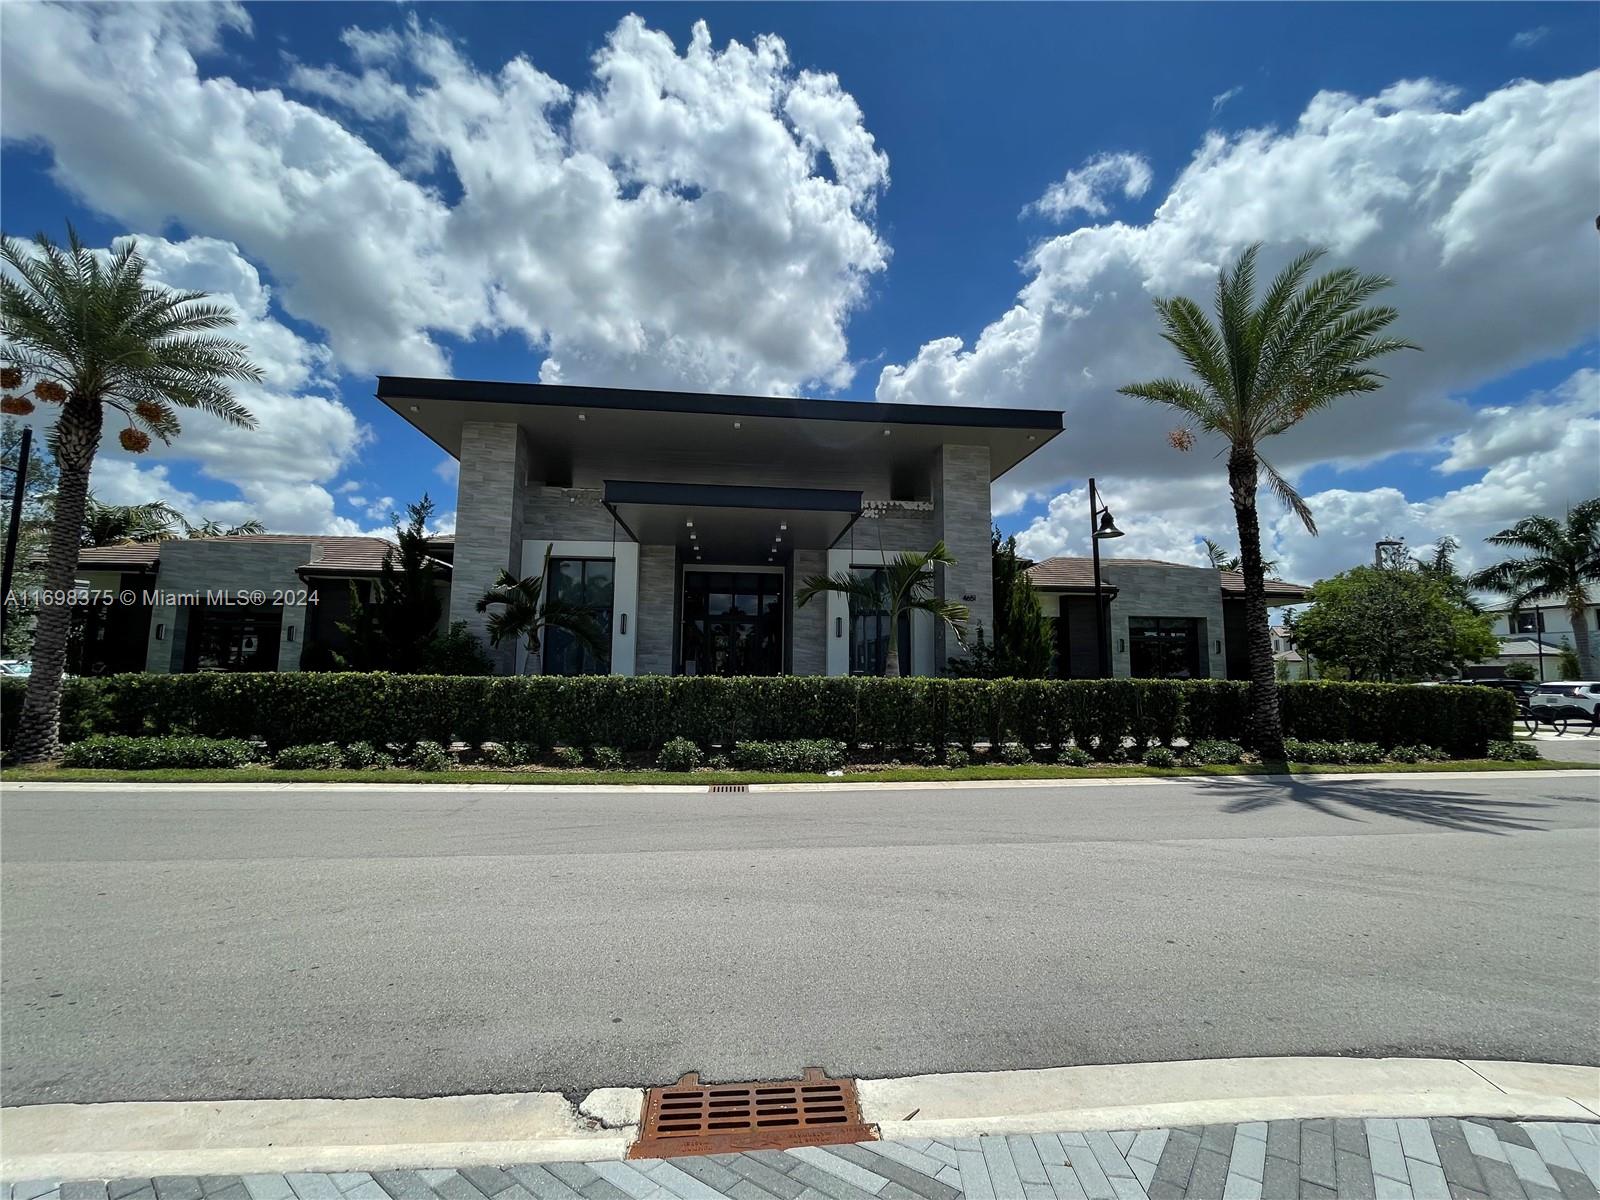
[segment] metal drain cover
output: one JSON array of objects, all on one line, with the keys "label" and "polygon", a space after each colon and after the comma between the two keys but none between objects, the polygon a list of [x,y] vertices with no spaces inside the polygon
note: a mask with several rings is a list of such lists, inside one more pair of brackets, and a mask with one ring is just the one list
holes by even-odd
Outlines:
[{"label": "metal drain cover", "polygon": [[863,1122],[854,1080],[828,1078],[819,1068],[808,1068],[800,1080],[701,1085],[697,1072],[686,1074],[675,1085],[650,1089],[646,1098],[640,1135],[628,1154],[630,1158],[656,1158],[847,1143],[878,1139],[876,1128]]},{"label": "metal drain cover", "polygon": [[725,784],[715,784],[709,785],[708,791],[714,793],[722,792],[731,793],[745,793],[749,791],[748,784]]}]

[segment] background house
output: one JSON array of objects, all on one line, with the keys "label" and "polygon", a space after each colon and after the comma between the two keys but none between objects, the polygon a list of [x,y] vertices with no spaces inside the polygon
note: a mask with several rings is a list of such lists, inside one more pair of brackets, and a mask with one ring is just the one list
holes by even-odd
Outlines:
[{"label": "background house", "polygon": [[[69,672],[92,676],[132,670],[165,673],[218,670],[291,671],[312,665],[331,665],[331,654],[344,644],[337,624],[349,618],[353,590],[364,599],[393,544],[386,539],[363,536],[264,534],[127,543],[81,550],[76,580],[94,597],[112,597],[111,602],[86,604],[69,653]],[[448,550],[439,547],[437,568],[448,579]]]},{"label": "background house", "polygon": [[[1243,577],[1239,572],[1145,559],[1101,558],[1101,579],[1111,675],[1121,677],[1196,678],[1249,678],[1245,626]],[[1098,675],[1095,635],[1093,560],[1086,557],[1055,557],[1038,562],[1027,571],[1047,616],[1054,618],[1057,644],[1056,674],[1067,679]],[[1272,606],[1303,601],[1307,588],[1283,581],[1267,580],[1267,603]]]}]

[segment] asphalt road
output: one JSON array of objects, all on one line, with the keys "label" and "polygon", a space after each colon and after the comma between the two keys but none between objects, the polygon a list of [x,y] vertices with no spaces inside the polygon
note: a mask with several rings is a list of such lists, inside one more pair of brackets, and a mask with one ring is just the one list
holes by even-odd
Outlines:
[{"label": "asphalt road", "polygon": [[695,1068],[711,1079],[791,1075],[810,1063],[858,1076],[1241,1055],[1324,1053],[1451,1055],[1600,1064],[1600,773],[1537,779],[1513,775],[1329,782],[1307,778],[1039,788],[721,795],[446,791],[41,791],[8,787],[0,796],[0,1088],[7,1104],[124,1099],[417,1095],[658,1083]]}]

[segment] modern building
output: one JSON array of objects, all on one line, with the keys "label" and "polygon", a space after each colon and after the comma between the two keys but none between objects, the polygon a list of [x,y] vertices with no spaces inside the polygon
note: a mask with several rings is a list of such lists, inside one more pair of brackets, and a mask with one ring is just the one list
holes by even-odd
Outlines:
[{"label": "modern building", "polygon": [[[377,537],[264,534],[127,543],[82,550],[76,580],[87,601],[69,655],[68,672],[90,676],[136,670],[158,673],[216,670],[292,671],[313,665],[331,666],[331,654],[344,644],[338,625],[349,617],[353,593],[365,598],[393,544]],[[446,541],[435,548],[436,571],[448,580],[449,545]]]},{"label": "modern building", "polygon": [[460,463],[450,616],[482,634],[486,620],[475,605],[503,569],[523,577],[548,571],[554,593],[589,608],[610,639],[603,655],[553,630],[532,662],[520,646],[493,649],[499,672],[657,674],[842,674],[877,671],[894,635],[906,674],[936,675],[961,648],[950,633],[919,612],[891,632],[882,613],[854,613],[838,593],[797,605],[796,586],[811,575],[876,571],[898,554],[946,543],[958,563],[934,572],[939,595],[968,605],[973,629],[993,630],[990,485],[1062,431],[1060,412],[739,396],[383,376],[377,397]]},{"label": "modern building", "polygon": [[[1240,572],[1153,560],[1103,557],[1099,568],[1111,675],[1124,677],[1248,679],[1249,675],[1243,578]],[[1036,563],[1027,571],[1048,616],[1055,619],[1057,649],[1056,676],[1068,678],[1098,676],[1093,561],[1086,557],[1055,557]],[[1268,607],[1304,601],[1307,587],[1269,578],[1266,589]]]}]

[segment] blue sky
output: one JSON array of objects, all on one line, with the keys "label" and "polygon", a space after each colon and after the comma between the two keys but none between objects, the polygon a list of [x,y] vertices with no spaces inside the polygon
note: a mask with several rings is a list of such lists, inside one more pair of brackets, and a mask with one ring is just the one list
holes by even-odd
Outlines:
[{"label": "blue sky", "polygon": [[[1275,457],[1327,514],[1321,539],[1274,524],[1278,557],[1309,578],[1350,564],[1377,531],[1425,543],[1448,532],[1470,542],[1534,506],[1556,507],[1600,490],[1593,209],[1600,212],[1600,7],[1560,4],[1292,5],[322,5],[144,8],[115,17],[11,5],[4,30],[2,209],[9,234],[75,225],[96,245],[129,233],[163,239],[152,255],[162,277],[190,286],[237,287],[249,330],[283,367],[259,405],[286,426],[259,450],[204,430],[152,461],[108,460],[95,487],[117,500],[158,493],[224,516],[263,513],[274,527],[377,528],[383,508],[431,489],[448,515],[454,491],[433,447],[370,398],[376,370],[494,378],[567,380],[1065,408],[1064,445],[996,489],[1001,523],[1037,554],[1074,550],[1084,476],[1096,473],[1128,513],[1129,552],[1192,558],[1199,534],[1232,540],[1225,498],[1209,455],[1174,458],[1161,416],[1113,396],[1117,384],[1167,371],[1148,310],[1151,294],[1205,291],[1216,264],[1256,237],[1278,261],[1309,240],[1330,244],[1335,259],[1396,275],[1401,330],[1423,342],[1425,364],[1397,369],[1393,393],[1288,439]],[[695,130],[664,129],[595,74],[600,59],[620,78],[649,77],[689,112]],[[584,220],[578,151],[598,155],[622,196],[613,215]],[[728,315],[801,273],[793,331]],[[744,78],[728,49],[781,39],[787,63]],[[809,150],[780,99],[769,110],[759,89],[801,94],[820,115]],[[375,243],[336,262],[316,245],[324,221]],[[1052,185],[1077,179],[1079,206],[1054,216],[1035,205]],[[655,185],[673,199],[669,215],[627,214],[627,200]],[[74,73],[34,65],[74,39],[86,49]],[[685,68],[696,21],[709,23],[711,66]],[[753,213],[778,205],[790,215],[781,245]],[[662,231],[696,211],[693,238],[664,251]],[[583,256],[611,245],[619,285]],[[660,299],[684,282],[707,303]],[[572,116],[587,97],[599,115],[591,128]],[[707,219],[728,196],[744,216]],[[801,86],[806,72],[835,76],[836,84]],[[1124,165],[1084,173],[1099,155]]]}]

